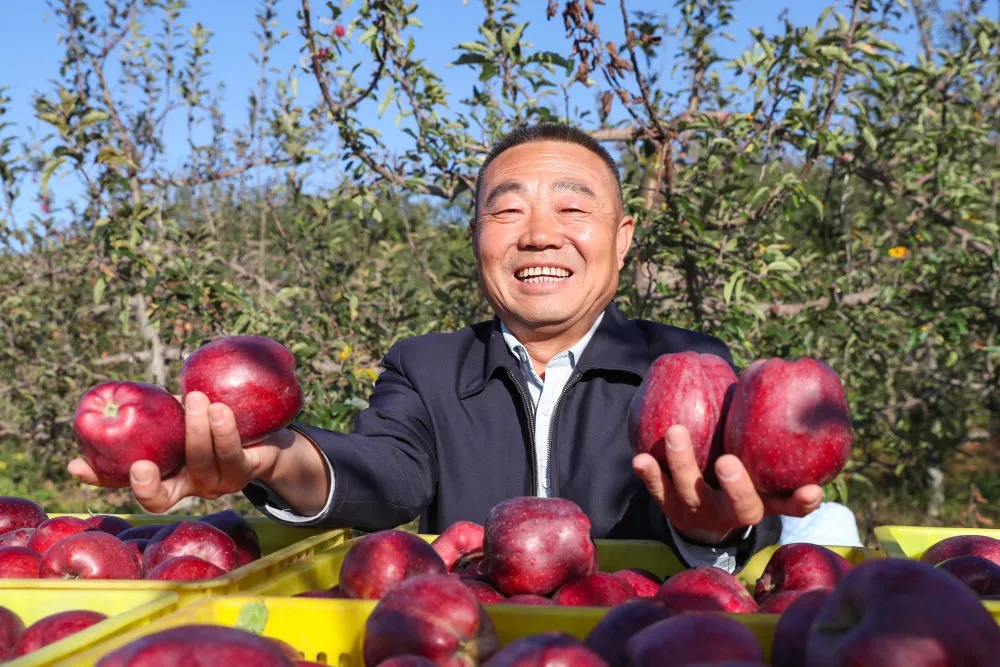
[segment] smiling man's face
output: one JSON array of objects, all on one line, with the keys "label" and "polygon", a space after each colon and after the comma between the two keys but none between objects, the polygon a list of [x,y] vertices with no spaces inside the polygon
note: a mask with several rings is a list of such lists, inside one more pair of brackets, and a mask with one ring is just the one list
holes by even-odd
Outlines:
[{"label": "smiling man's face", "polygon": [[501,153],[486,170],[479,185],[479,213],[473,229],[473,247],[477,262],[479,279],[486,296],[498,315],[520,340],[570,335],[581,337],[614,296],[618,285],[618,276],[631,243],[635,223],[621,213],[616,179],[600,157],[581,145],[559,141],[539,141],[518,145]]}]

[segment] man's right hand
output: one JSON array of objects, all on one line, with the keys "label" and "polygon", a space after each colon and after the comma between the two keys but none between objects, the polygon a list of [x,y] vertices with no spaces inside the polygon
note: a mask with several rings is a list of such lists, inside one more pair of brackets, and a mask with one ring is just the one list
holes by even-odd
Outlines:
[{"label": "man's right hand", "polygon": [[[258,479],[266,482],[273,476],[283,452],[290,449],[296,440],[296,433],[286,429],[260,442],[242,446],[231,408],[221,403],[210,404],[206,395],[200,392],[191,392],[184,396],[186,439],[185,466],[164,480],[157,465],[150,461],[135,461],[130,470],[132,492],[140,505],[148,512],[162,513],[167,511],[183,498],[193,496],[210,499],[241,491],[253,480]],[[68,471],[85,483],[101,487],[101,483],[92,469],[83,459],[77,458],[68,464]]]}]

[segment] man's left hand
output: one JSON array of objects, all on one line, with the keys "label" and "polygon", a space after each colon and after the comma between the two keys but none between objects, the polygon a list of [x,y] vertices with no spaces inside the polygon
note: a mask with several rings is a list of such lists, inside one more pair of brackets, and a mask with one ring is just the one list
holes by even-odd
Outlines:
[{"label": "man's left hand", "polygon": [[704,479],[698,467],[687,428],[675,425],[666,433],[667,473],[650,454],[637,454],[633,460],[633,468],[675,529],[683,536],[696,542],[709,543],[721,542],[734,531],[758,524],[764,517],[770,515],[805,516],[818,508],[823,500],[823,489],[817,485],[802,486],[787,496],[759,495],[743,465],[736,456],[724,454],[714,463],[720,489],[713,488]]}]

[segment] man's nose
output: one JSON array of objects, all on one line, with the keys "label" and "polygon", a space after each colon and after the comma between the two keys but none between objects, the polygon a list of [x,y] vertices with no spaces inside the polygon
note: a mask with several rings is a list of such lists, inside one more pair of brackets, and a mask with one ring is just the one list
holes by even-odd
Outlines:
[{"label": "man's nose", "polygon": [[563,243],[563,237],[558,220],[551,212],[533,211],[527,218],[524,230],[519,240],[519,244],[522,248],[531,249],[558,247]]}]

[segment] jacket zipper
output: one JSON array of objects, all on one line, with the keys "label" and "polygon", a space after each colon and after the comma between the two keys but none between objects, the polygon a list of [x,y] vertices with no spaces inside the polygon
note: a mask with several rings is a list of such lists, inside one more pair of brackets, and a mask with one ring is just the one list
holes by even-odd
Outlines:
[{"label": "jacket zipper", "polygon": [[537,476],[537,457],[535,451],[535,433],[534,410],[528,395],[517,378],[513,370],[510,367],[506,368],[508,375],[520,394],[528,419],[531,440],[529,449],[531,462],[531,475],[533,495],[538,496],[539,482]]},{"label": "jacket zipper", "polygon": [[[569,389],[582,377],[582,373],[575,372],[565,384],[553,408],[549,426],[549,431],[546,445],[549,470],[553,470],[553,444],[555,432],[555,428],[558,411],[564,397]],[[537,486],[535,493],[537,496]],[[549,478],[553,477],[550,473]]]}]

